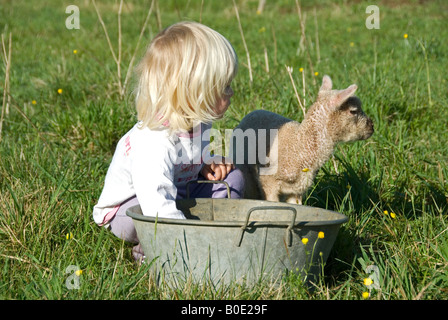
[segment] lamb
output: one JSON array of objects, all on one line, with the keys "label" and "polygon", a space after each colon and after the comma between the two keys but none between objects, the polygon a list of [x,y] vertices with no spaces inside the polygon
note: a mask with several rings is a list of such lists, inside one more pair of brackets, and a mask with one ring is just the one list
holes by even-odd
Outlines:
[{"label": "lamb", "polygon": [[[302,204],[302,197],[311,185],[318,171],[331,156],[337,143],[355,141],[368,139],[374,132],[373,122],[364,112],[361,107],[361,100],[354,95],[358,85],[354,84],[343,90],[332,90],[332,81],[329,76],[324,76],[322,84],[316,101],[308,110],[302,123],[297,122],[266,110],[256,110],[245,116],[233,132],[232,139],[232,157],[235,164],[243,173],[246,183],[245,199],[265,199],[271,201],[281,201],[292,203]],[[255,140],[257,151],[261,147],[266,147],[266,159],[258,156],[253,164],[248,162],[250,158],[248,153],[249,147],[243,143],[244,148],[238,148],[234,138],[240,132],[247,132],[252,130],[258,136]],[[259,138],[260,132],[266,133],[265,141]],[[243,157],[237,158],[238,152],[243,152]],[[269,165],[264,164],[269,160]]]}]

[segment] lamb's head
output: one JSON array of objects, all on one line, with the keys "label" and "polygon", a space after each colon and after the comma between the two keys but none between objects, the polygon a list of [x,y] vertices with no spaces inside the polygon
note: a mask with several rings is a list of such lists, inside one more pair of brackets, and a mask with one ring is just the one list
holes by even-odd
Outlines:
[{"label": "lamb's head", "polygon": [[332,90],[332,82],[329,76],[324,76],[322,85],[319,91],[318,97],[315,105],[323,109],[326,114],[327,121],[326,128],[329,135],[335,142],[347,142],[368,139],[374,132],[373,122],[364,112],[361,107],[361,100],[357,97],[354,94],[358,87],[354,84],[343,90]]}]

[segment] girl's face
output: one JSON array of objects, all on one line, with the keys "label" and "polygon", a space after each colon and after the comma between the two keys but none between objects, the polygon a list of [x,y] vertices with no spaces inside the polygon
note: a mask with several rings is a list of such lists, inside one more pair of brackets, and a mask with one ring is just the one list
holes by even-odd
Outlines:
[{"label": "girl's face", "polygon": [[217,103],[215,106],[214,110],[218,117],[218,118],[222,118],[224,114],[227,110],[231,102],[230,99],[233,95],[234,93],[230,85],[225,88],[224,93],[220,99],[218,99]]}]

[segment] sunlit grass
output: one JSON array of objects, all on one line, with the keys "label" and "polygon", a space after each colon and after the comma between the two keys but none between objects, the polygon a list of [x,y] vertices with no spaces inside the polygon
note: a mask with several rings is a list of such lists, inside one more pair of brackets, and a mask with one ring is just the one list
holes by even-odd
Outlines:
[{"label": "sunlit grass", "polygon": [[[300,22],[294,1],[268,1],[262,14],[256,14],[258,1],[236,1],[251,61],[253,81],[250,85],[246,55],[232,1],[212,1],[187,1],[158,1],[158,13],[153,13],[137,54],[138,59],[151,38],[163,27],[180,20],[200,20],[225,35],[234,45],[240,60],[239,73],[232,86],[235,94],[225,118],[214,125],[219,129],[233,128],[244,115],[255,109],[268,109],[301,122],[303,115],[285,65],[293,68],[291,75],[298,95],[307,107],[314,101],[323,75],[331,75],[335,88],[342,89],[355,82],[365,111],[375,122],[375,133],[370,140],[337,147],[334,158],[323,167],[306,197],[305,204],[334,210],[349,216],[349,221],[343,225],[326,265],[323,280],[312,290],[307,290],[300,279],[290,276],[279,286],[263,283],[253,286],[234,284],[217,287],[187,281],[178,287],[157,283],[151,276],[148,265],[138,266],[131,259],[131,246],[94,224],[91,213],[99,195],[117,141],[136,121],[131,87],[122,98],[117,83],[116,65],[91,2],[80,2],[81,27],[78,31],[65,29],[65,6],[58,1],[10,2],[1,6],[0,32],[7,37],[12,32],[12,54],[9,113],[4,115],[0,156],[0,297],[4,299],[448,299],[448,238],[447,225],[448,168],[447,96],[448,47],[445,40],[448,36],[446,2],[430,1],[424,5],[406,4],[397,7],[381,2],[381,30],[368,30],[365,26],[367,2],[302,1],[302,14],[306,14],[306,41],[314,73],[310,69],[308,55],[299,50],[301,37]],[[123,69],[124,73],[134,52],[148,8],[134,1],[125,1],[122,17]],[[117,1],[97,1],[113,44],[117,43]],[[78,267],[79,289],[68,290],[65,280],[73,274],[65,272],[71,264]],[[6,72],[2,61],[0,68],[1,97]],[[369,277],[378,287],[363,283]]]}]

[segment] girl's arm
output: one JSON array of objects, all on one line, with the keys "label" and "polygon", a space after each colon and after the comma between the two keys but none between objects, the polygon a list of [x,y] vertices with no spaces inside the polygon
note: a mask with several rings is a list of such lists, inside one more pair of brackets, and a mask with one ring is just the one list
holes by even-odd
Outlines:
[{"label": "girl's arm", "polygon": [[186,219],[181,211],[177,209],[175,200],[177,193],[177,189],[173,182],[174,176],[173,164],[169,156],[170,150],[162,143],[137,143],[132,146],[133,158],[131,166],[131,174],[136,194],[144,215],[151,216],[157,216],[161,218],[165,218]]},{"label": "girl's arm", "polygon": [[230,159],[218,155],[212,156],[210,150],[211,145],[210,140],[210,133],[212,129],[212,124],[201,124],[202,142],[202,152],[204,164],[200,172],[207,180],[224,180],[226,177],[235,167]]}]

